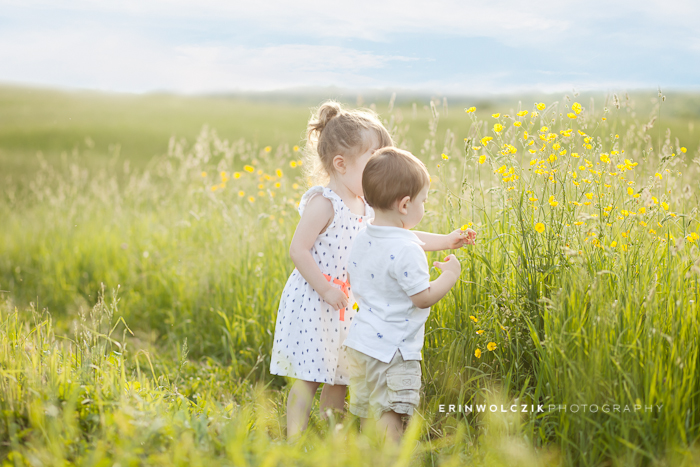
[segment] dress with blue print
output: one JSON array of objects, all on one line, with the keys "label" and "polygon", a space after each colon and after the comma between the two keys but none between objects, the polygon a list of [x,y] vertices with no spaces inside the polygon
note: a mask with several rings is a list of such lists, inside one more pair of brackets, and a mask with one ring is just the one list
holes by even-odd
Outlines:
[{"label": "dress with blue print", "polygon": [[[325,302],[295,268],[285,286],[280,301],[276,322],[270,368],[271,373],[308,381],[347,385],[349,381],[348,363],[342,346],[356,312],[352,292],[348,290],[349,296],[348,305],[344,312],[344,320],[340,320],[340,312]],[[323,274],[331,278],[336,288],[343,288],[338,284],[347,282],[347,264],[352,241],[374,215],[372,208],[365,203],[365,212],[362,216],[352,213],[339,196],[329,187],[313,186],[300,199],[299,210],[301,215],[312,197],[320,194],[331,201],[334,209],[334,217],[326,231],[319,235],[311,251],[312,256]]]}]

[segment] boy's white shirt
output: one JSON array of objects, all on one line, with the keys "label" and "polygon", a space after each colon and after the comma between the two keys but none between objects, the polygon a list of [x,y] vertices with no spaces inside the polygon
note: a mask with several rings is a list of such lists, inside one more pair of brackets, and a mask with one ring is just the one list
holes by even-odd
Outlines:
[{"label": "boy's white shirt", "polygon": [[408,298],[430,287],[429,270],[426,255],[420,245],[424,244],[412,231],[398,227],[375,226],[369,221],[365,229],[359,233],[353,242],[348,263],[351,290],[360,308],[353,321],[345,345],[388,364],[398,348],[404,360],[420,360],[424,337],[424,326],[431,308],[419,308]]}]

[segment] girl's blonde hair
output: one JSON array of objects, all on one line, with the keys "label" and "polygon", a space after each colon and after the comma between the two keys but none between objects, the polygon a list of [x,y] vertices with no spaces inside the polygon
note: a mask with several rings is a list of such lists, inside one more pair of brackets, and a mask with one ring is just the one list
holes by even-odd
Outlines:
[{"label": "girl's blonde hair", "polygon": [[328,100],[313,112],[307,127],[307,141],[305,149],[305,172],[314,184],[326,185],[333,170],[333,158],[337,155],[353,158],[367,151],[376,138],[380,148],[393,145],[393,140],[374,112],[368,109],[344,110],[338,101]]}]

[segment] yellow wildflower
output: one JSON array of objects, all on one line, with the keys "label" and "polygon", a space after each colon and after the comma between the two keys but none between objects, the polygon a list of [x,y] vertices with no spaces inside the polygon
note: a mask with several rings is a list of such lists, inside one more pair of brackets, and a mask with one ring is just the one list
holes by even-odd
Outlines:
[{"label": "yellow wildflower", "polygon": [[483,164],[486,160],[486,155],[481,155],[478,160],[479,165],[480,164]]},{"label": "yellow wildflower", "polygon": [[545,229],[545,225],[542,223],[537,223],[535,226],[535,230],[539,233],[543,233]]},{"label": "yellow wildflower", "polygon": [[443,160],[447,160],[450,158],[445,154],[443,152],[441,156]]},{"label": "yellow wildflower", "polygon": [[476,107],[471,107],[467,109],[465,109],[466,114],[467,113],[472,113],[476,111]]},{"label": "yellow wildflower", "polygon": [[494,125],[493,129],[496,133],[500,133],[503,129],[503,127],[502,125],[497,123],[497,124]]},{"label": "yellow wildflower", "polygon": [[477,318],[472,315],[469,316],[472,321],[476,323],[477,322],[478,322]]},{"label": "yellow wildflower", "polygon": [[264,149],[264,151],[269,153],[271,150],[272,149],[271,146],[266,146]]},{"label": "yellow wildflower", "polygon": [[251,173],[253,173],[255,171],[254,167],[253,167],[249,165],[245,165],[244,168],[245,171]]},{"label": "yellow wildflower", "polygon": [[578,115],[580,114],[582,110],[582,106],[578,102],[574,102],[571,107],[577,116]]},{"label": "yellow wildflower", "polygon": [[497,348],[497,344],[493,342],[489,342],[487,345],[487,349],[490,351],[492,351],[496,349]]},{"label": "yellow wildflower", "polygon": [[540,103],[536,105],[537,110],[541,111],[545,110],[546,106],[544,103]]},{"label": "yellow wildflower", "polygon": [[495,113],[493,114],[492,115],[493,118],[498,118],[500,117],[500,113]]},{"label": "yellow wildflower", "polygon": [[527,110],[523,110],[521,111],[516,114],[518,117],[522,117],[527,115],[528,113],[528,111]]},{"label": "yellow wildflower", "polygon": [[480,358],[482,353],[480,349],[478,348],[477,348],[474,353],[474,354],[476,358]]}]

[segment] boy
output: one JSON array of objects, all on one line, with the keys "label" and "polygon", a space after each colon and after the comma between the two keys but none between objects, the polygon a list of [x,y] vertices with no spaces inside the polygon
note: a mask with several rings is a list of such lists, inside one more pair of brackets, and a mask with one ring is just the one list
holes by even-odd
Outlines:
[{"label": "boy", "polygon": [[[403,430],[402,414],[412,415],[419,402],[421,382],[421,353],[424,335],[424,328],[431,306],[445,296],[458,280],[461,270],[460,263],[454,255],[449,255],[444,262],[435,262],[434,266],[442,270],[440,277],[431,282],[426,257],[418,237],[411,231],[422,219],[429,186],[429,175],[424,164],[409,152],[388,146],[375,152],[363,172],[362,185],[365,199],[375,212],[375,216],[354,240],[349,259],[348,276],[359,309],[344,343],[348,358],[351,393],[349,411],[364,419],[362,425],[371,417],[378,420],[377,425],[380,433],[386,433],[393,441],[399,441]],[[475,232],[469,231],[469,243],[473,243]]]}]

